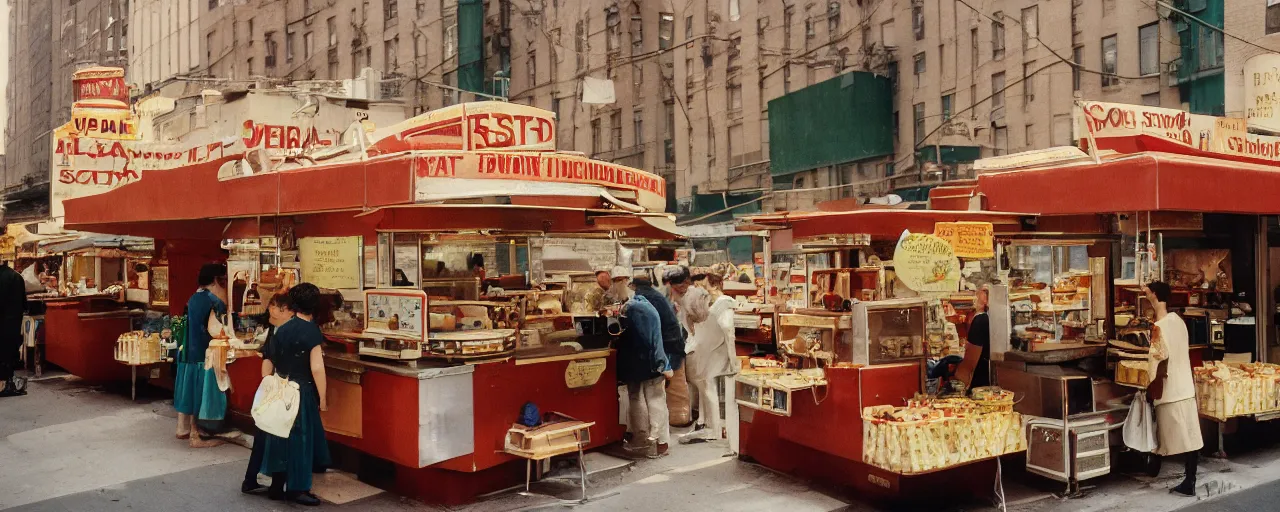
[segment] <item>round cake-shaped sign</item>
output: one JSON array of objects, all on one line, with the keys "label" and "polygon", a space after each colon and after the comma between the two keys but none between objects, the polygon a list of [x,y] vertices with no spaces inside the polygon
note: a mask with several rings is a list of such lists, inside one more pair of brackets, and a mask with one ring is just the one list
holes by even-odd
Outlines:
[{"label": "round cake-shaped sign", "polygon": [[960,277],[959,262],[950,243],[945,239],[931,234],[911,233],[904,233],[896,246],[893,258],[894,268],[899,279],[909,288],[917,293],[936,292],[953,292],[958,290]]}]

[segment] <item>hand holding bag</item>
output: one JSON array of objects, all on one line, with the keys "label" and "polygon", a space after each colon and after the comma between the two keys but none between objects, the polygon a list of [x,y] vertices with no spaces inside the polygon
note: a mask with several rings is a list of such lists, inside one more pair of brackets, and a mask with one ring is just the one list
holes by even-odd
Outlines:
[{"label": "hand holding bag", "polygon": [[1153,452],[1158,444],[1157,438],[1154,408],[1147,399],[1146,392],[1138,391],[1134,397],[1122,432],[1124,444],[1131,449],[1142,452]]},{"label": "hand holding bag", "polygon": [[261,430],[278,437],[288,438],[300,407],[300,389],[298,384],[281,377],[277,373],[264,377],[256,392],[251,413],[257,427]]}]

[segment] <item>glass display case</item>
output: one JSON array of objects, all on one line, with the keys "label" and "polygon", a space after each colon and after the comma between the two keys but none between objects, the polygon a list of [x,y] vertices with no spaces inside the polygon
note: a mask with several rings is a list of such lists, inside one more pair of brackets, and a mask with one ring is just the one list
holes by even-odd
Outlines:
[{"label": "glass display case", "polygon": [[923,369],[923,361],[928,355],[925,341],[927,315],[925,298],[904,298],[870,302],[860,302],[853,305],[852,317],[853,323],[853,362],[860,364],[884,364],[901,362],[920,361]]},{"label": "glass display case", "polygon": [[1098,338],[1103,331],[1097,320],[1105,318],[1105,314],[1096,314],[1097,305],[1105,302],[1105,289],[1100,289],[1094,285],[1105,281],[1105,258],[1090,258],[1086,244],[1015,244],[1007,248],[1009,284],[1007,301],[1010,314],[1012,348],[1027,351],[1035,351],[1037,346],[1048,343],[1080,343]]}]

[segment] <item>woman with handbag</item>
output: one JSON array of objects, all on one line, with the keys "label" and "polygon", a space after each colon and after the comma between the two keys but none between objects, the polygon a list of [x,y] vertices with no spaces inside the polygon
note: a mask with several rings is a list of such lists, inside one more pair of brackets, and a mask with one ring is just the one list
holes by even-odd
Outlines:
[{"label": "woman with handbag", "polygon": [[320,411],[327,410],[326,381],[322,350],[323,336],[313,317],[321,299],[318,287],[309,283],[301,283],[288,291],[290,307],[295,316],[285,322],[276,329],[274,338],[264,351],[263,374],[268,375],[274,373],[298,385],[300,392],[300,406],[288,437],[284,438],[265,433],[266,446],[261,472],[273,477],[268,496],[274,500],[287,500],[309,506],[320,505],[320,500],[311,494],[313,470],[331,465],[330,456],[320,415]]},{"label": "woman with handbag", "polygon": [[1203,446],[1189,354],[1189,334],[1185,323],[1177,314],[1167,311],[1172,288],[1167,284],[1159,281],[1149,283],[1141,289],[1152,306],[1155,316],[1149,358],[1151,366],[1152,381],[1148,388],[1148,395],[1154,402],[1157,443],[1153,459],[1152,476],[1158,476],[1160,457],[1183,454],[1184,480],[1177,486],[1170,489],[1170,493],[1190,497],[1196,496],[1197,471],[1199,451]]},{"label": "woman with handbag", "polygon": [[186,335],[179,350],[174,396],[174,406],[178,413],[177,439],[190,439],[190,446],[194,448],[204,448],[221,445],[223,441],[216,439],[202,439],[197,422],[214,423],[224,420],[227,403],[226,395],[218,386],[214,370],[206,369],[205,358],[212,336],[208,329],[208,320],[211,315],[225,315],[227,311],[226,265],[212,263],[201,266],[198,277],[199,288],[187,302]]},{"label": "woman with handbag", "polygon": [[[276,329],[294,317],[289,304],[287,294],[276,294],[268,301],[265,323],[269,326],[265,340],[260,349],[262,353],[266,352],[274,337]],[[263,488],[257,481],[257,476],[261,468],[266,444],[265,432],[260,432],[254,438],[249,464],[241,489],[242,493],[251,493]],[[264,378],[272,374],[270,361],[264,357],[262,367]]]}]

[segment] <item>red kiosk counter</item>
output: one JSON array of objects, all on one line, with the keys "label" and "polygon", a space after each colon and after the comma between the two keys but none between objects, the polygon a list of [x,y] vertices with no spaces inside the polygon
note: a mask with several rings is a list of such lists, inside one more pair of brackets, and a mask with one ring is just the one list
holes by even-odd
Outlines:
[{"label": "red kiosk counter", "polygon": [[34,299],[45,303],[45,360],[87,381],[96,383],[127,382],[131,379],[130,368],[115,362],[116,342],[120,334],[131,331],[144,314],[148,291],[140,288],[137,275],[132,268],[136,263],[149,261],[151,254],[151,240],[81,234],[72,240],[52,241],[40,244],[39,252],[61,256],[58,278],[63,296]]},{"label": "red kiosk counter", "polygon": [[[554,150],[554,115],[518,104],[465,104],[430,113],[390,129],[396,134],[373,143],[366,153],[329,163],[259,173],[234,155],[168,170],[147,171],[140,180],[101,194],[64,201],[68,227],[151,237],[166,251],[173,314],[195,289],[196,268],[210,259],[226,259],[231,273],[233,310],[254,313],[292,283],[308,281],[341,294],[345,302],[325,329],[329,408],[324,417],[329,440],[358,452],[362,474],[378,467],[391,470],[365,475],[395,490],[430,502],[461,503],[520,482],[525,475],[524,460],[503,452],[507,434],[527,401],[542,411],[594,423],[584,444],[590,449],[621,440],[614,354],[601,317],[575,315],[595,278],[592,272],[544,273],[541,249],[569,237],[613,244],[622,239],[674,239],[663,227],[666,186],[659,176]],[[232,379],[232,412],[247,413],[258,382],[259,356],[238,349],[228,369]],[[506,116],[539,142],[516,146],[519,137],[495,141],[488,125],[495,115]]]},{"label": "red kiosk counter", "polygon": [[[1055,216],[1098,215],[1106,218],[1119,242],[1122,265],[1113,265],[1107,313],[1116,338],[1126,339],[1147,334],[1143,319],[1150,317],[1150,307],[1141,298],[1140,283],[1159,280],[1170,283],[1174,291],[1170,306],[1187,322],[1190,339],[1190,360],[1197,373],[1199,406],[1202,417],[1216,424],[1222,454],[1222,435],[1242,419],[1271,419],[1280,409],[1280,405],[1227,397],[1214,390],[1248,389],[1228,386],[1212,374],[1220,361],[1280,363],[1275,320],[1267,311],[1275,311],[1277,278],[1275,234],[1280,206],[1273,198],[1280,189],[1280,175],[1274,162],[1267,165],[1245,155],[1224,153],[1190,148],[1148,133],[1112,135],[1105,126],[1094,134],[1097,147],[1131,153],[1100,155],[1096,161],[1078,152],[1076,158],[1041,159],[980,174],[976,189],[989,210],[1032,210],[1041,214],[1041,220]],[[1115,109],[1145,111],[1147,107],[1101,104]],[[1221,406],[1222,402],[1252,405],[1231,410]],[[1249,380],[1249,376],[1224,371],[1219,375]],[[1033,193],[1038,190],[1055,190],[1053,196]],[[1108,367],[1124,366],[1113,358]],[[1131,378],[1118,372],[1115,381]],[[1191,116],[1193,125],[1205,116]],[[1155,152],[1151,148],[1188,154]]]},{"label": "red kiosk counter", "polygon": [[[939,223],[974,222],[988,226],[987,245],[991,234],[1022,231],[1027,215],[982,212],[867,209],[842,212],[796,213],[756,216],[747,220],[751,228],[791,231],[770,241],[791,240],[792,247],[771,246],[773,253],[793,251],[804,255],[805,289],[796,290],[784,313],[779,313],[779,364],[755,359],[738,378],[737,397],[741,412],[741,455],[778,470],[856,489],[868,497],[900,505],[935,498],[941,493],[969,493],[988,488],[995,477],[996,457],[1026,449],[1020,421],[1006,397],[984,397],[976,402],[965,399],[912,400],[925,391],[926,359],[955,351],[957,332],[944,327],[964,317],[942,313],[941,303],[973,303],[956,288],[955,293],[916,293],[895,277],[891,249],[905,230],[932,234]],[[972,429],[979,425],[1002,435],[987,439]]]}]

